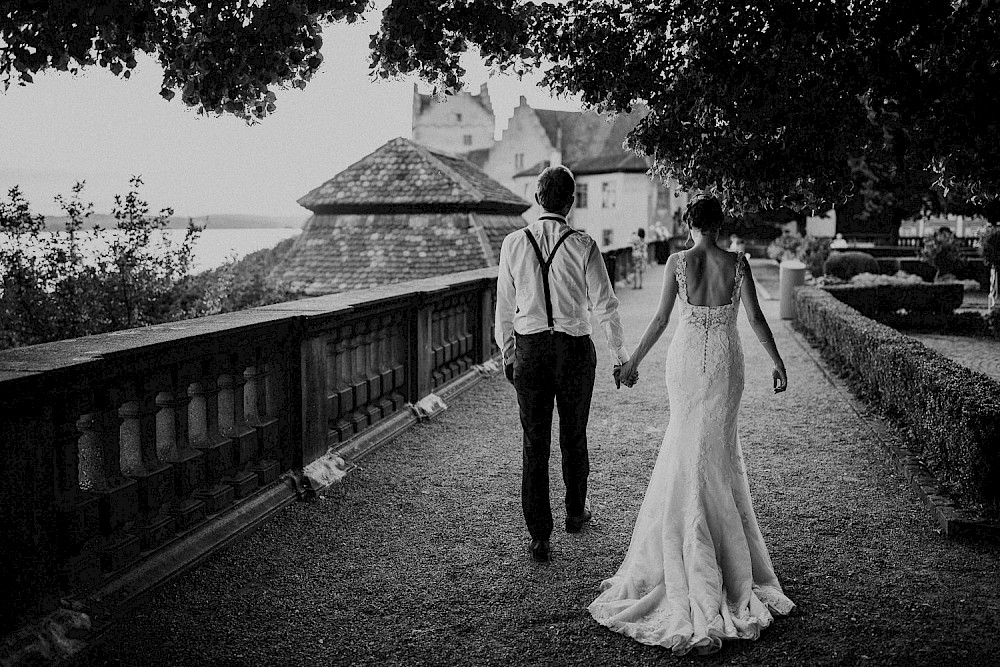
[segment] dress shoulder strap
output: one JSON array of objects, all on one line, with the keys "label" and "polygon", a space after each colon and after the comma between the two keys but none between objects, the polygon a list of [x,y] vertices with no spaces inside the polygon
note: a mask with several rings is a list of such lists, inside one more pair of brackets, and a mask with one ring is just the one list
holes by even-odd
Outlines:
[{"label": "dress shoulder strap", "polygon": [[735,304],[739,295],[745,274],[745,258],[743,254],[738,252],[736,257],[736,261],[733,291],[731,302]]},{"label": "dress shoulder strap", "polygon": [[686,251],[679,251],[676,264],[675,275],[678,286],[678,290],[684,302],[687,302],[687,288]]}]

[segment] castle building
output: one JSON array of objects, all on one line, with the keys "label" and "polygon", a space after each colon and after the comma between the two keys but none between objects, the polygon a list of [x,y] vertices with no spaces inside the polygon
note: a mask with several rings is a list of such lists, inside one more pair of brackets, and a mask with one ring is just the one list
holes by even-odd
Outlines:
[{"label": "castle building", "polygon": [[[547,166],[563,164],[577,175],[577,202],[570,217],[570,224],[594,237],[603,253],[628,248],[631,234],[640,228],[664,227],[669,235],[678,233],[680,213],[688,199],[673,180],[663,183],[647,174],[649,159],[622,148],[625,138],[647,111],[640,107],[627,114],[610,117],[591,112],[535,109],[522,96],[499,140],[493,141],[485,148],[478,144],[466,144],[468,112],[455,110],[477,108],[487,112],[491,123],[495,120],[489,101],[488,89],[485,83],[477,96],[464,92],[440,103],[414,89],[414,136],[437,148],[458,152],[481,167],[491,178],[532,203],[537,175]],[[523,216],[532,222],[540,212],[536,203]]]},{"label": "castle building", "polygon": [[412,138],[418,143],[451,153],[465,156],[481,167],[494,143],[495,119],[489,96],[487,85],[483,83],[479,93],[474,95],[463,91],[453,96],[437,99],[433,96],[420,93],[414,83],[412,118]]}]

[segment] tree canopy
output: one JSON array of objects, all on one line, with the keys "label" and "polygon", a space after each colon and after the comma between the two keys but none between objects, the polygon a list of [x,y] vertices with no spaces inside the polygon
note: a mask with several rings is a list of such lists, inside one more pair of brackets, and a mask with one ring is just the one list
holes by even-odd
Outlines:
[{"label": "tree canopy", "polygon": [[[862,192],[878,203],[907,210],[948,205],[972,212],[993,206],[1000,195],[1000,41],[1000,0],[620,0],[569,0],[561,2],[522,0],[391,0],[371,41],[373,72],[387,78],[416,74],[449,92],[460,88],[464,75],[459,56],[474,48],[499,71],[544,71],[543,84],[558,94],[579,95],[585,104],[600,111],[621,112],[641,103],[650,111],[626,140],[630,148],[653,157],[655,173],[675,175],[683,188],[717,191],[735,213],[786,205],[798,209],[824,209]],[[126,77],[137,49],[155,54],[164,68],[164,97],[180,91],[183,102],[205,111],[261,118],[274,110],[274,86],[304,86],[321,62],[321,23],[356,20],[367,8],[364,0],[151,1],[137,2],[20,3],[0,15],[0,76],[26,83],[34,71],[100,64]]]}]

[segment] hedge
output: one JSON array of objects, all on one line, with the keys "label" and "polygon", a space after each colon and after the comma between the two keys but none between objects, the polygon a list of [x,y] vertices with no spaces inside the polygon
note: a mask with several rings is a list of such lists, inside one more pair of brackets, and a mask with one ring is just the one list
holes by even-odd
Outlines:
[{"label": "hedge", "polygon": [[844,280],[850,280],[853,276],[863,273],[879,273],[880,269],[878,263],[872,255],[858,251],[832,251],[823,263],[823,273]]},{"label": "hedge", "polygon": [[915,435],[913,448],[938,478],[949,483],[963,498],[963,504],[980,505],[991,516],[1000,516],[1000,415],[1000,383],[956,363],[909,337],[866,317],[822,289],[801,286],[794,294],[794,326],[806,335],[838,369],[844,373],[863,397],[879,406],[889,417]]},{"label": "hedge", "polygon": [[961,283],[915,283],[892,285],[830,285],[823,288],[840,301],[855,309],[864,315],[878,319],[881,315],[895,312],[902,309],[912,313],[927,313],[943,315],[949,315],[962,304],[964,297],[964,289]]}]

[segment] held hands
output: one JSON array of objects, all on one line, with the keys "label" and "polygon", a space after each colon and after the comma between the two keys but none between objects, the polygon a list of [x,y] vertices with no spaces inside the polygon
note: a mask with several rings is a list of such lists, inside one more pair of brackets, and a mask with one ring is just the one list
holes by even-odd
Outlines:
[{"label": "held hands", "polygon": [[504,364],[504,373],[505,377],[510,384],[514,385],[514,366],[511,362],[511,364]]},{"label": "held hands", "polygon": [[786,371],[784,366],[776,366],[773,370],[772,374],[773,380],[773,390],[775,394],[786,391],[788,383]]},{"label": "held hands", "polygon": [[614,366],[614,375],[616,384],[616,388],[620,388],[621,383],[628,387],[632,387],[637,382],[639,377],[637,365],[632,359],[623,364]]}]

